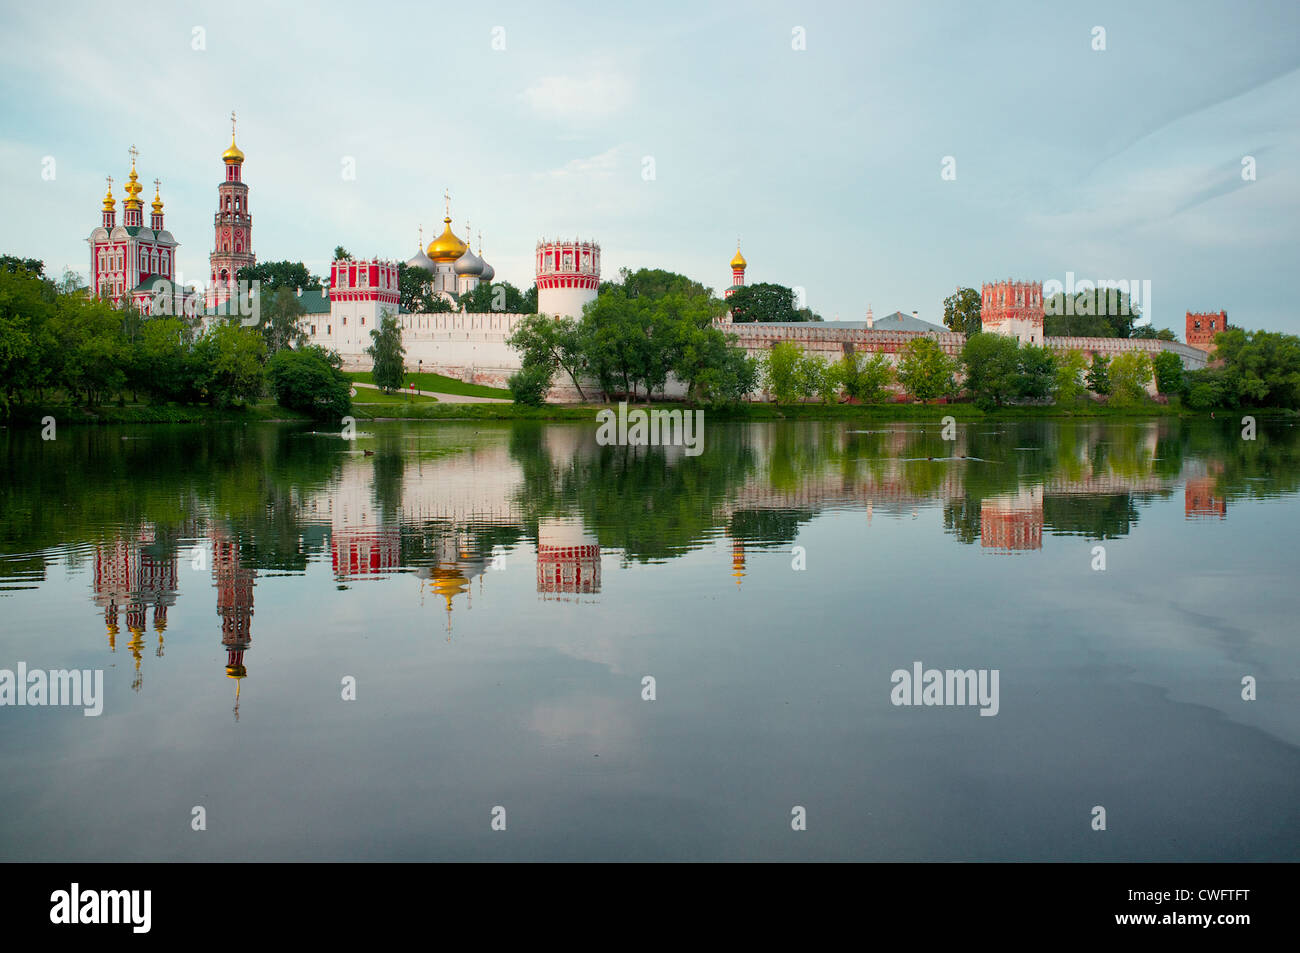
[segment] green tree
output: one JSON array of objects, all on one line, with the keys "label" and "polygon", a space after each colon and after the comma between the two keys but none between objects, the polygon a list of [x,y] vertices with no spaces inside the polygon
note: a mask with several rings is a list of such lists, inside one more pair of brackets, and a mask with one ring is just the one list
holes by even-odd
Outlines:
[{"label": "green tree", "polygon": [[1020,368],[1020,355],[1017,340],[1001,334],[980,332],[969,335],[962,350],[961,359],[965,372],[965,385],[975,403],[984,408],[1001,406],[1015,395]]},{"label": "green tree", "polygon": [[272,395],[281,406],[309,414],[319,419],[339,419],[351,410],[351,383],[325,350],[313,346],[300,350],[282,349],[273,355],[267,365],[267,377]]},{"label": "green tree", "polygon": [[1239,328],[1232,328],[1216,335],[1214,357],[1224,363],[1220,379],[1225,398],[1239,406],[1243,405],[1288,408],[1300,407],[1300,337],[1278,332],[1259,331],[1249,332]]},{"label": "green tree", "polygon": [[958,363],[944,351],[933,337],[921,336],[912,341],[905,349],[898,370],[898,379],[907,392],[916,400],[924,402],[952,395],[956,390],[955,377]]},{"label": "green tree", "polygon": [[401,312],[415,314],[449,313],[456,310],[455,306],[444,297],[435,292],[433,286],[433,275],[422,268],[401,263],[398,267],[399,307]]},{"label": "green tree", "polygon": [[373,360],[372,381],[385,393],[391,394],[402,387],[405,379],[404,351],[400,326],[397,320],[386,308],[381,315],[380,326],[370,331],[372,343],[365,351]]},{"label": "green tree", "polygon": [[759,385],[759,364],[739,347],[728,346],[724,349],[720,362],[709,362],[699,373],[695,380],[696,397],[711,406],[733,406],[746,400]]},{"label": "green tree", "polygon": [[1069,294],[1059,293],[1044,299],[1044,336],[1065,336],[1128,337],[1133,335],[1135,323],[1141,316],[1141,308],[1132,304],[1128,294],[1115,289],[1094,289]]},{"label": "green tree", "polygon": [[520,353],[522,366],[544,366],[551,372],[544,390],[549,388],[555,374],[560,368],[567,374],[582,400],[587,400],[579,379],[589,366],[585,348],[588,326],[572,318],[555,318],[533,314],[521,321],[506,342],[513,349]]},{"label": "green tree", "polygon": [[796,322],[809,320],[808,316],[795,308],[795,294],[791,288],[771,283],[757,283],[736,288],[725,303],[732,313],[733,321],[740,323],[757,322]]},{"label": "green tree", "polygon": [[284,348],[305,346],[308,336],[298,322],[305,313],[305,308],[296,292],[287,287],[282,286],[275,289],[269,296],[263,295],[259,325],[265,341],[268,354],[273,355]]},{"label": "green tree", "polygon": [[884,401],[894,377],[893,366],[884,354],[854,351],[847,354],[839,361],[837,373],[844,392],[847,396],[864,404],[879,403]]},{"label": "green tree", "polygon": [[1147,399],[1146,387],[1151,383],[1153,375],[1151,362],[1146,352],[1128,351],[1115,356],[1109,366],[1110,393],[1108,404],[1119,406],[1127,406],[1143,402]]},{"label": "green tree", "polygon": [[976,289],[959,287],[953,294],[944,299],[943,305],[944,309],[943,322],[952,331],[972,335],[980,333],[982,328],[980,292]]},{"label": "green tree", "polygon": [[1083,353],[1076,349],[1058,357],[1053,383],[1052,396],[1055,403],[1061,406],[1072,406],[1084,397],[1087,389],[1083,381],[1083,375],[1088,365],[1087,359]]},{"label": "green tree", "polygon": [[1152,359],[1157,391],[1162,394],[1169,395],[1182,393],[1184,389],[1184,379],[1182,362],[1178,355],[1170,351],[1161,351]]},{"label": "green tree", "polygon": [[830,366],[821,356],[802,354],[796,367],[797,395],[802,399],[817,397],[825,403],[830,403],[838,391],[838,377],[830,374]]},{"label": "green tree", "polygon": [[198,382],[209,403],[217,407],[224,408],[256,402],[263,394],[266,351],[264,339],[257,329],[232,323],[223,323],[212,326],[195,344],[195,356],[199,371]]},{"label": "green tree", "polygon": [[544,402],[546,393],[549,391],[554,375],[553,369],[544,364],[526,364],[508,379],[507,384],[515,403],[533,406],[541,406]]},{"label": "green tree", "polygon": [[1019,349],[1017,374],[1015,381],[1015,393],[1018,398],[1024,400],[1041,400],[1046,398],[1052,393],[1057,363],[1056,353],[1045,346],[1027,345]]},{"label": "green tree", "polygon": [[1157,329],[1149,323],[1144,325],[1135,326],[1132,331],[1131,337],[1141,339],[1152,339],[1170,341],[1177,341],[1175,333],[1171,330],[1167,328]]},{"label": "green tree", "polygon": [[253,266],[246,266],[239,269],[236,276],[239,281],[258,282],[259,293],[266,301],[278,288],[287,288],[293,291],[314,289],[318,290],[322,287],[320,278],[311,274],[302,262],[277,261],[275,262],[263,262]]},{"label": "green tree", "polygon": [[1086,384],[1091,391],[1099,395],[1108,395],[1111,391],[1111,386],[1109,372],[1110,358],[1103,354],[1095,354],[1085,378]]},{"label": "green tree", "polygon": [[773,397],[777,404],[791,404],[801,395],[801,367],[803,356],[802,351],[795,342],[783,341],[774,345],[768,352],[763,363],[764,387]]},{"label": "green tree", "polygon": [[45,266],[43,260],[32,258],[25,258],[9,255],[1,255],[0,260],[0,270],[12,274],[25,273],[33,277],[39,278],[44,277],[44,270]]},{"label": "green tree", "polygon": [[351,261],[353,256],[341,245],[335,247],[333,254],[333,261]]},{"label": "green tree", "polygon": [[473,289],[460,297],[460,303],[465,312],[480,313],[532,314],[536,311],[535,305],[529,310],[524,292],[509,282],[503,280],[490,283],[481,282]]},{"label": "green tree", "polygon": [[200,372],[193,353],[194,335],[189,323],[179,318],[153,318],[143,323],[139,340],[135,346],[132,367],[133,386],[161,401],[195,402],[199,397],[196,381]]}]

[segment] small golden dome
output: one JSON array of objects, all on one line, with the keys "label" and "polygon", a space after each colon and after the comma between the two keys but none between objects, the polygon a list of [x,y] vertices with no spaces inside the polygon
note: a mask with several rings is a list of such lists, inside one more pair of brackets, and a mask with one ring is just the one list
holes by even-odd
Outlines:
[{"label": "small golden dome", "polygon": [[111,190],[111,185],[107,191],[103,201],[102,209],[106,212],[114,212],[116,202]]},{"label": "small golden dome", "polygon": [[469,247],[451,231],[451,220],[449,216],[444,219],[445,226],[443,233],[427,246],[426,253],[429,258],[436,262],[453,262],[461,257]]},{"label": "small golden dome", "polygon": [[222,157],[223,162],[227,163],[242,164],[245,158],[245,154],[237,147],[233,133],[232,134],[232,141],[228,149],[223,152]]},{"label": "small golden dome", "polygon": [[163,210],[163,203],[160,197],[159,187],[157,185],[155,197],[151,204],[153,214],[162,214]]},{"label": "small golden dome", "polygon": [[133,158],[133,165],[125,189],[129,196],[124,201],[124,208],[135,209],[140,209],[144,206],[138,195],[142,190],[142,186],[138,183],[138,178]]},{"label": "small golden dome", "polygon": [[736,253],[730,263],[730,267],[734,270],[744,270],[747,266],[747,262],[741,253],[738,245]]}]

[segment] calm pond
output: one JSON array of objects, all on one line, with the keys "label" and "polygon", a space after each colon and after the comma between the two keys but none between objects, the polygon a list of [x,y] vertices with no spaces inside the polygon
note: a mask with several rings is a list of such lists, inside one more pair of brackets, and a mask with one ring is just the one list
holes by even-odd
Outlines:
[{"label": "calm pond", "polygon": [[[677,448],[598,446],[595,424],[372,423],[353,442],[303,426],[65,428],[49,443],[36,432],[0,432],[0,683],[10,673],[0,719],[0,855],[9,860],[422,860],[427,859],[1300,860],[1300,589],[1295,556],[1300,530],[1300,426],[1261,419],[1256,440],[1243,440],[1240,421],[975,422],[947,441],[934,423],[808,422],[709,424],[698,457]],[[53,705],[16,681],[25,672],[103,671],[94,705]]]}]

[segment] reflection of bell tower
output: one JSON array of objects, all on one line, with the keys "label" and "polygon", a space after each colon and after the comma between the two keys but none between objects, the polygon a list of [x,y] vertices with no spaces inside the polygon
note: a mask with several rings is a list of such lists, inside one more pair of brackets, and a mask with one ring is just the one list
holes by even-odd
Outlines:
[{"label": "reflection of bell tower", "polygon": [[236,698],[234,712],[237,721],[241,682],[247,674],[243,656],[251,643],[251,620],[254,610],[253,602],[254,570],[241,567],[237,542],[217,533],[214,537],[213,573],[217,589],[217,614],[221,617],[222,645],[227,651],[226,676],[236,681]]},{"label": "reflection of bell tower", "polygon": [[1223,467],[1221,462],[1213,461],[1206,468],[1207,472],[1199,476],[1189,476],[1185,485],[1185,519],[1206,518],[1226,518],[1226,498],[1217,491],[1218,475],[1222,473]]},{"label": "reflection of bell tower", "polygon": [[732,540],[732,576],[737,587],[741,586],[742,580],[745,574],[745,560],[746,556],[743,540],[737,538]]}]

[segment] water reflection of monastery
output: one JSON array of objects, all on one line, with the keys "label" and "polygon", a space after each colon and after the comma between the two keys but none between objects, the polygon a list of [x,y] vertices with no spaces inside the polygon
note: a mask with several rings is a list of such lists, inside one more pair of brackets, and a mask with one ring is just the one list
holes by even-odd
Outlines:
[{"label": "water reflection of monastery", "polygon": [[[993,554],[1041,550],[1045,535],[1124,535],[1137,517],[1132,501],[1173,494],[1182,483],[1186,519],[1226,518],[1221,463],[1190,456],[1159,473],[1155,465],[1158,427],[1129,433],[1107,451],[1104,428],[1081,429],[1077,442],[1054,448],[1049,467],[1029,456],[984,462],[971,453],[970,427],[953,444],[919,443],[916,427],[862,432],[828,429],[811,454],[782,467],[781,430],[759,428],[744,438],[745,461],[699,503],[703,519],[683,536],[672,520],[652,526],[667,542],[637,523],[640,504],[614,517],[582,498],[591,485],[611,479],[609,448],[598,448],[590,428],[550,428],[526,453],[511,445],[508,431],[489,431],[474,447],[430,449],[416,434],[378,445],[372,458],[341,445],[340,462],[324,486],[295,495],[290,519],[300,537],[296,572],[327,559],[338,589],[379,580],[429,618],[428,629],[451,638],[457,619],[507,581],[516,586],[531,543],[538,598],[583,601],[598,598],[602,589],[602,538],[634,541],[621,547],[626,558],[644,535],[662,545],[654,557],[713,547],[720,553],[718,582],[743,583],[748,548],[784,545],[798,536],[799,525],[825,509],[856,508],[872,516],[913,517],[921,506],[944,506],[946,531]],[[149,615],[156,635],[155,656],[162,657],[169,610],[177,604],[182,578],[211,578],[226,676],[235,682],[235,716],[251,647],[257,570],[277,565],[258,533],[273,534],[266,526],[194,521],[166,532],[152,528],[95,547],[93,598],[104,614],[110,651],[116,651],[123,620],[134,668],[132,687],[141,689]],[[672,494],[671,471],[696,464],[667,448],[659,483],[645,484],[644,492]],[[1101,509],[1113,520],[1108,527],[1079,518]],[[1041,452],[1037,447],[1015,447],[1015,454]]]}]

